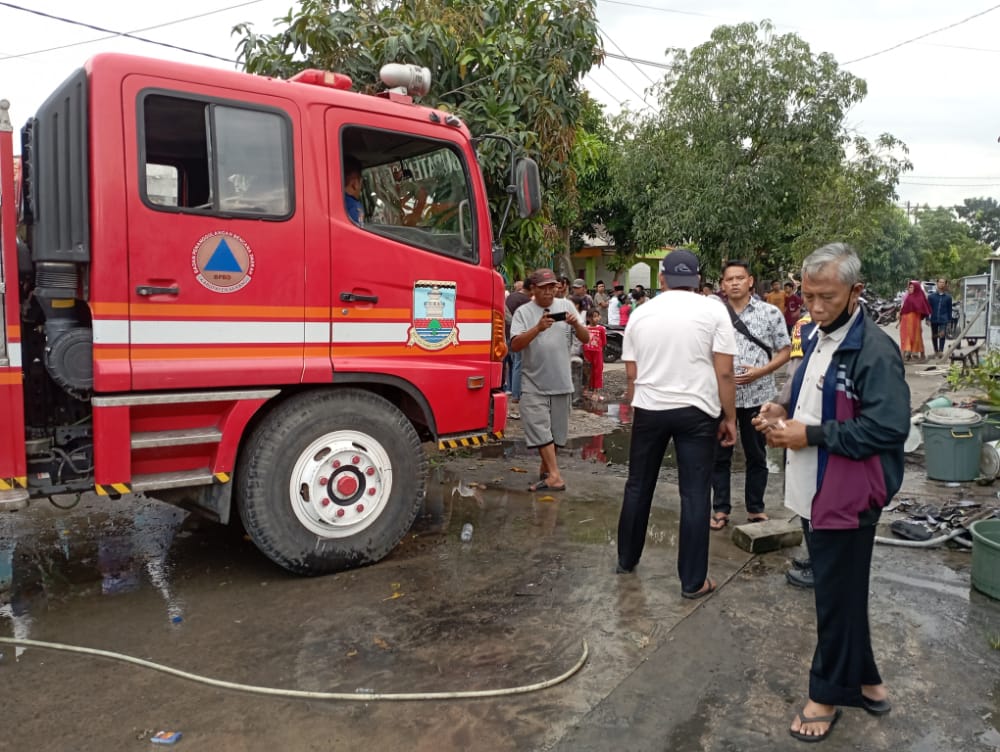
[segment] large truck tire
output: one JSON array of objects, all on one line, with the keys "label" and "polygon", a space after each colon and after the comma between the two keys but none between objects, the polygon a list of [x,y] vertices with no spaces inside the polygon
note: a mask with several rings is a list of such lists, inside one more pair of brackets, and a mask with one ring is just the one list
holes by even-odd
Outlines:
[{"label": "large truck tire", "polygon": [[279,406],[254,429],[240,454],[235,487],[241,520],[254,543],[268,557],[282,567],[296,574],[318,575],[374,563],[386,556],[406,534],[422,507],[426,491],[428,461],[414,427],[398,408],[382,397],[356,388],[298,394]]}]

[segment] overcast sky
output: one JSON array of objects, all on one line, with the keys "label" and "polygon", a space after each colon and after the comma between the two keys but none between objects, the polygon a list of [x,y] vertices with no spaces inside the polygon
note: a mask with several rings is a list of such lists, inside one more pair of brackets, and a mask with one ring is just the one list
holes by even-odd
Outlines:
[{"label": "overcast sky", "polygon": [[[972,196],[1000,196],[1000,101],[991,83],[993,70],[1000,62],[1000,8],[985,0],[826,0],[598,0],[598,17],[607,53],[663,64],[667,47],[692,48],[706,41],[715,26],[770,18],[778,33],[795,32],[809,43],[814,52],[830,51],[845,69],[868,81],[868,97],[848,114],[848,127],[870,138],[888,131],[908,144],[914,168],[900,187],[900,204],[952,205]],[[285,15],[292,4],[289,0],[176,0],[160,4],[115,0],[84,4],[74,0],[0,0],[0,98],[10,99],[14,122],[18,129],[62,80],[92,55],[102,51],[119,51],[231,68],[233,64],[194,53],[235,59],[233,24],[251,21],[260,34],[273,29],[272,19]],[[646,89],[664,73],[661,69],[608,57],[605,65],[584,78],[584,85],[613,112],[625,102],[638,110]],[[29,13],[12,5],[193,50],[189,53],[119,37],[104,39],[108,33]],[[937,29],[944,30],[894,50],[857,60]]]}]

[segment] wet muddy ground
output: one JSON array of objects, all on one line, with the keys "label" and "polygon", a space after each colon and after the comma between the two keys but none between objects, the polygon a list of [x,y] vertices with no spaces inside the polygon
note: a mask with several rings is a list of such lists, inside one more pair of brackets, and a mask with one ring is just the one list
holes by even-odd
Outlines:
[{"label": "wet muddy ground", "polygon": [[[657,493],[644,558],[633,576],[614,575],[616,521],[626,472],[629,414],[612,399],[574,414],[574,439],[560,457],[570,490],[547,497],[526,491],[538,462],[510,430],[510,440],[482,451],[436,456],[425,511],[399,548],[378,565],[323,578],[292,578],[271,564],[236,530],[215,525],[148,498],[85,499],[68,512],[38,502],[24,512],[0,516],[0,634],[112,650],[228,682],[320,692],[450,692],[531,686],[562,675],[579,661],[585,640],[590,654],[582,670],[556,686],[528,694],[478,699],[418,701],[339,701],[266,697],[202,684],[102,658],[0,644],[0,750],[126,750],[150,748],[149,734],[168,728],[184,732],[177,750],[323,750],[353,748],[388,750],[779,750],[800,748],[785,729],[805,697],[814,630],[811,593],[790,588],[783,577],[793,550],[752,557],[732,544],[729,531],[713,535],[710,572],[722,587],[702,602],[681,600],[676,573],[676,474],[668,458]],[[893,695],[894,713],[879,720],[849,709],[824,747],[828,750],[1000,750],[1000,603],[970,589],[969,552],[876,547],[871,616],[877,657]],[[911,457],[901,498],[998,502],[998,487],[952,486],[926,480],[920,455]],[[780,515],[780,474],[769,484],[768,511]],[[940,387],[928,381],[914,387],[915,404]],[[471,542],[459,540],[464,523],[474,525]],[[734,499],[742,498],[739,473],[734,478]]]}]

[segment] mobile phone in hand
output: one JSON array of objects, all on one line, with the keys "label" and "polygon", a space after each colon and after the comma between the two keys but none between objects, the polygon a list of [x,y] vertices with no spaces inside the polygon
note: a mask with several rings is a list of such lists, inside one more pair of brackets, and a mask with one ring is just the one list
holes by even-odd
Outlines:
[{"label": "mobile phone in hand", "polygon": [[555,321],[564,321],[568,314],[564,311],[560,311],[558,312],[553,312],[546,314]]}]

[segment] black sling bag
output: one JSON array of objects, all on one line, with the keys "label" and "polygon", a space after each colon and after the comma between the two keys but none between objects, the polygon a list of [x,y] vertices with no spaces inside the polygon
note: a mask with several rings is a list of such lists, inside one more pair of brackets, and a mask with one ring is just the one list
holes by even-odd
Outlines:
[{"label": "black sling bag", "polygon": [[735,329],[744,336],[763,350],[766,354],[769,361],[772,357],[772,349],[751,333],[745,322],[739,317],[727,301],[726,306]]}]

